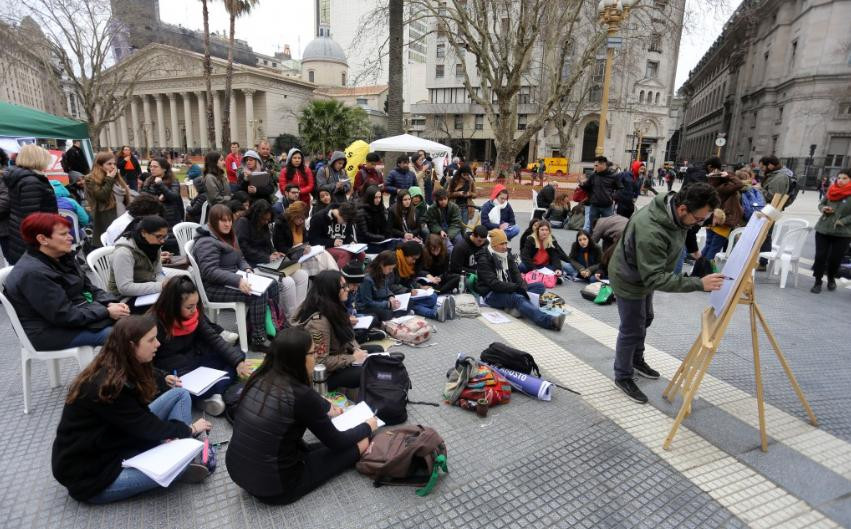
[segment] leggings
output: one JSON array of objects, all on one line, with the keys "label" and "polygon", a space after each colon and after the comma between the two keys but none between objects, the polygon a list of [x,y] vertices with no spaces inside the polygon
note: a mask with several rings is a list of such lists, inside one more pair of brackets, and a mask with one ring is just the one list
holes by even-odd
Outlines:
[{"label": "leggings", "polygon": [[280,476],[290,491],[286,494],[269,497],[257,497],[260,501],[270,504],[288,504],[294,502],[339,474],[352,467],[359,460],[360,456],[357,446],[353,446],[345,449],[331,449],[323,445],[315,445],[302,452],[302,464],[294,467],[292,472],[297,475]]},{"label": "leggings", "polygon": [[848,251],[851,238],[823,234],[815,232],[815,244],[816,248],[814,261],[812,269],[817,282],[821,282],[823,276],[826,272],[829,281],[835,279],[842,259]]}]

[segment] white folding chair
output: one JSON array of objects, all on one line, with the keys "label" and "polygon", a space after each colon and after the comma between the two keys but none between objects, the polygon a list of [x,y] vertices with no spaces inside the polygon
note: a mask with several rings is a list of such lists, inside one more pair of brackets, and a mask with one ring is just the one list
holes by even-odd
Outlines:
[{"label": "white folding chair", "polygon": [[539,207],[537,197],[538,199],[538,192],[534,189],[531,190],[532,196],[532,203],[533,209],[532,216],[534,217],[537,212],[539,211],[543,212],[541,218],[543,218],[543,214],[545,214],[547,210],[546,208]]},{"label": "white folding chair", "polygon": [[186,243],[194,239],[197,227],[201,227],[201,224],[190,222],[182,222],[175,225],[172,229],[172,231],[178,243],[179,252],[183,255],[185,255],[184,251],[186,246]]},{"label": "white folding chair", "polygon": [[63,217],[70,219],[72,223],[72,234],[74,242],[72,246],[72,251],[76,251],[80,244],[81,240],[79,225],[79,220],[78,216],[75,211],[64,209],[58,209],[58,214]]},{"label": "white folding chair", "polygon": [[98,287],[107,291],[112,271],[112,267],[111,258],[112,254],[115,250],[115,246],[104,246],[90,252],[86,257],[86,261],[90,269],[94,272],[96,281]]},{"label": "white folding chair", "polygon": [[[803,247],[813,228],[809,226],[797,227],[783,231],[782,238],[776,241],[776,245],[772,241],[772,247],[777,249],[773,249],[768,252],[761,252],[759,257],[768,259],[770,264],[768,270],[772,270],[774,275],[780,273],[780,288],[785,288],[787,277],[790,271],[794,271],[794,284],[797,288],[799,275],[798,271]],[[778,270],[775,262],[779,261],[780,267]]]},{"label": "white folding chair", "polygon": [[108,243],[107,236],[108,236],[106,232],[105,232],[101,234],[100,239],[102,246],[102,247],[106,247],[110,246]]},{"label": "white folding chair", "polygon": [[31,360],[41,360],[47,362],[48,376],[51,387],[58,387],[61,383],[59,368],[59,360],[63,358],[76,358],[81,370],[85,368],[92,360],[94,356],[94,348],[90,346],[83,346],[51,351],[36,351],[23,329],[16,310],[5,295],[5,282],[13,267],[9,266],[0,270],[0,300],[12,324],[13,329],[21,345],[21,360],[24,403],[24,414],[29,413],[31,398]]},{"label": "white folding chair", "polygon": [[207,222],[207,214],[209,206],[209,201],[205,201],[202,205],[200,217],[200,221],[201,225],[205,225]]},{"label": "white folding chair", "polygon": [[731,231],[731,232],[728,236],[728,245],[726,251],[720,251],[716,253],[715,260],[720,270],[720,264],[726,261],[727,257],[732,251],[735,245],[744,231],[745,227],[740,227]]},{"label": "white folding chair", "polygon": [[189,258],[191,276],[198,290],[201,301],[206,309],[208,317],[211,321],[216,322],[219,310],[234,310],[236,314],[236,320],[240,343],[240,347],[244,352],[248,351],[247,309],[247,305],[242,302],[215,302],[208,299],[201,277],[201,273],[193,254],[194,240],[190,240],[184,245],[185,255]]},{"label": "white folding chair", "polygon": [[[777,222],[774,226],[772,233],[772,248],[771,250],[776,252],[779,248],[779,243],[788,231],[798,228],[804,228],[810,226],[810,224],[807,220],[798,218],[784,218]],[[769,273],[774,273],[774,271],[769,268]]]}]

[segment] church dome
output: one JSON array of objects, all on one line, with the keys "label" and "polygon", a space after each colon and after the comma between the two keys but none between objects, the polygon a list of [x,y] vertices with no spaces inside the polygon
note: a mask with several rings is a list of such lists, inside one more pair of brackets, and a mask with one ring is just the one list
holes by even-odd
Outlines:
[{"label": "church dome", "polygon": [[316,61],[337,62],[348,67],[346,55],[342,47],[329,36],[320,36],[311,41],[306,47],[302,56],[302,62]]}]

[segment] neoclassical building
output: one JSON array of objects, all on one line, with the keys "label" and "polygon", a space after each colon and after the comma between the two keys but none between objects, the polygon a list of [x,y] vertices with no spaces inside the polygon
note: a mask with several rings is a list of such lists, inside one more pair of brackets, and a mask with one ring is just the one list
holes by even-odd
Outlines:
[{"label": "neoclassical building", "polygon": [[[124,112],[102,130],[99,145],[116,148],[126,144],[142,149],[161,148],[185,151],[204,149],[211,143],[220,148],[222,136],[222,114],[227,62],[212,56],[212,81],[215,142],[209,141],[206,123],[206,94],[203,70],[203,54],[155,43],[144,47],[113,67],[143,72],[135,82],[132,100]],[[298,118],[302,109],[312,98],[315,85],[283,74],[271,68],[261,68],[235,63],[230,104],[230,138],[249,148],[262,139],[273,138],[284,133],[298,135]]]}]

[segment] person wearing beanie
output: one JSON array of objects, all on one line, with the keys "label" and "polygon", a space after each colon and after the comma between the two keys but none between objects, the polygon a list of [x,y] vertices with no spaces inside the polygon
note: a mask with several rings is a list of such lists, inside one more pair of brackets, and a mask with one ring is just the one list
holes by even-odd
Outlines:
[{"label": "person wearing beanie", "polygon": [[258,153],[253,150],[247,150],[243,157],[243,166],[238,169],[237,176],[237,180],[241,190],[247,192],[252,203],[256,200],[261,199],[267,200],[270,204],[275,202],[275,188],[273,177],[268,171],[264,170],[263,161]]},{"label": "person wearing beanie", "polygon": [[[298,200],[289,205],[284,214],[278,216],[275,222],[272,237],[272,242],[276,251],[283,253],[291,260],[297,261],[304,255],[310,253],[311,248],[308,242],[308,233],[305,226],[308,210],[308,205]],[[300,267],[311,277],[325,270],[339,270],[335,260],[326,250],[300,263]]]},{"label": "person wearing beanie", "polygon": [[489,306],[500,309],[515,309],[540,327],[560,331],[563,326],[566,315],[552,316],[541,311],[539,306],[530,300],[528,291],[541,295],[546,290],[542,283],[526,284],[517,266],[516,261],[508,246],[509,241],[504,231],[497,229],[489,230],[490,246],[476,253],[477,277],[476,290]]},{"label": "person wearing beanie", "polygon": [[499,229],[505,233],[510,241],[520,233],[520,231],[516,224],[516,219],[512,208],[508,200],[508,191],[505,186],[501,184],[497,184],[493,189],[490,195],[490,200],[483,205],[481,209],[481,223],[489,230]]}]

